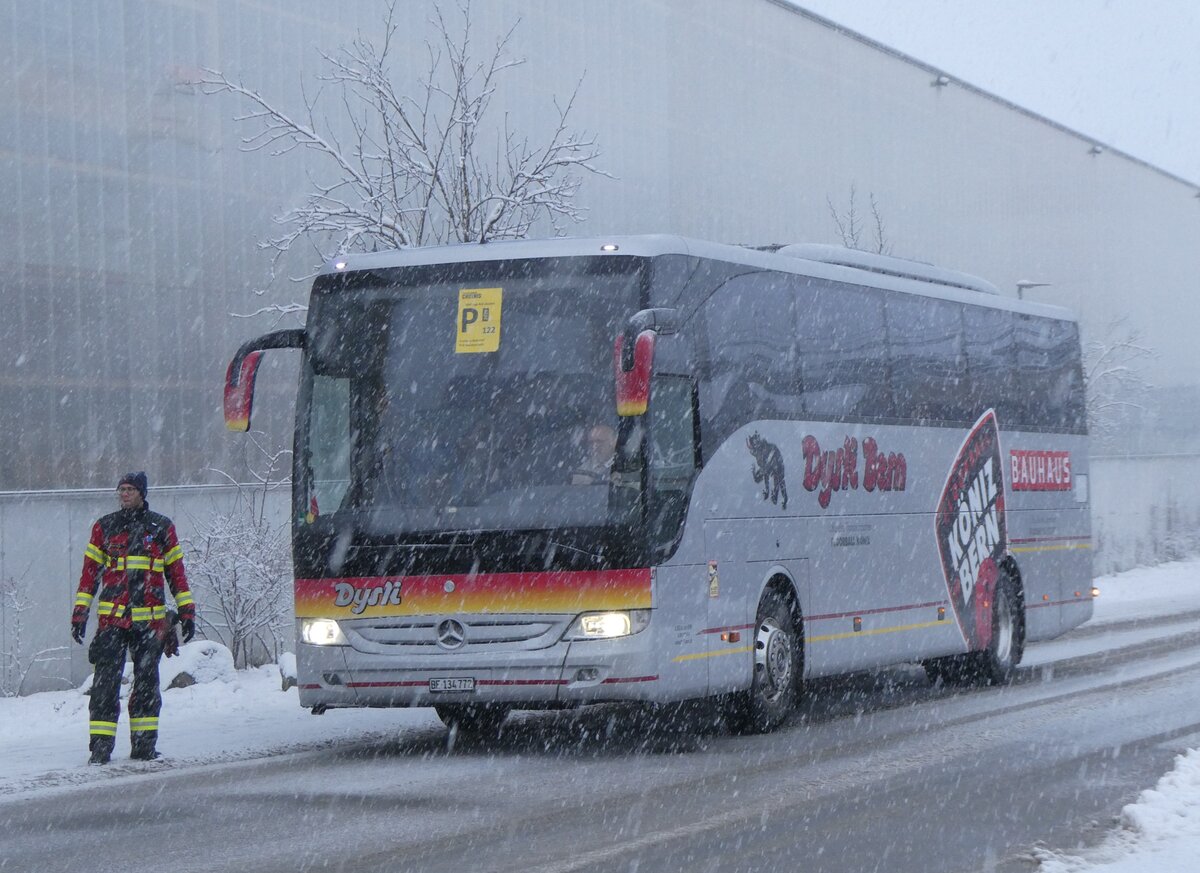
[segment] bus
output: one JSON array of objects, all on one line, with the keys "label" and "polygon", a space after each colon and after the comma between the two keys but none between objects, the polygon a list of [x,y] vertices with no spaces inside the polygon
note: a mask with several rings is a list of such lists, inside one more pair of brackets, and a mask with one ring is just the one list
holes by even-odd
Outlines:
[{"label": "bus", "polygon": [[650,236],[501,242],[346,255],[328,263],[314,280],[305,329],[277,331],[243,344],[231,361],[224,392],[227,426],[248,430],[257,366],[265,350],[294,347],[302,353],[294,442],[292,521],[299,699],[316,714],[337,707],[433,707],[447,726],[494,732],[511,711],[625,701],[668,703],[711,697],[735,731],[766,732],[785,722],[807,680],[907,662],[923,664],[931,677],[1002,683],[1012,676],[1027,643],[1060,635],[1092,615],[1086,419],[1078,325],[1066,309],[1003,296],[982,279],[931,265],[829,246],[799,244],[759,248]]}]

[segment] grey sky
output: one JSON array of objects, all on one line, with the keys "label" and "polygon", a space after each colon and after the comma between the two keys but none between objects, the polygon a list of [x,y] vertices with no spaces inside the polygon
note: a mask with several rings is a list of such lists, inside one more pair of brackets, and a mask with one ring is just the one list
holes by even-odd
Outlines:
[{"label": "grey sky", "polygon": [[1189,180],[1200,184],[1200,4],[1194,0],[890,0],[794,0],[799,5],[979,87]]}]

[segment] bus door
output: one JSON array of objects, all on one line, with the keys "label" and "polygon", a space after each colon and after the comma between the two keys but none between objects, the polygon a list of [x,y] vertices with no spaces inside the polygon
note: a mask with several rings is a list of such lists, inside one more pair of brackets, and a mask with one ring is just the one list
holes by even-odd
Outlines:
[{"label": "bus door", "polygon": [[707,653],[703,648],[703,637],[708,624],[704,556],[681,544],[691,504],[692,487],[701,464],[697,419],[698,398],[695,379],[688,375],[655,374],[647,416],[645,528],[652,562],[659,565],[655,595],[658,621],[669,625],[672,655],[670,675],[677,686],[688,689],[690,694],[704,693],[709,686]]}]

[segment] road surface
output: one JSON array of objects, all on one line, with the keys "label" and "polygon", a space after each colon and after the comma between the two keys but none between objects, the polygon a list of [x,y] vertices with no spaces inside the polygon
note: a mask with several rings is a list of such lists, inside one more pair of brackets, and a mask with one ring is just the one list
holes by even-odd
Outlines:
[{"label": "road surface", "polygon": [[173,872],[260,871],[593,873],[617,871],[885,871],[895,873],[1032,870],[1031,845],[1073,849],[1109,829],[1121,807],[1171,767],[1174,755],[1200,740],[1200,613],[1165,620],[1079,629],[1063,641],[1031,647],[1013,686],[977,689],[931,686],[916,667],[811,684],[803,706],[783,729],[769,736],[733,737],[701,709],[673,716],[624,707],[518,715],[496,740],[453,739],[433,726],[342,748],[203,767],[127,765],[102,782],[0,802],[0,871],[160,870]]}]

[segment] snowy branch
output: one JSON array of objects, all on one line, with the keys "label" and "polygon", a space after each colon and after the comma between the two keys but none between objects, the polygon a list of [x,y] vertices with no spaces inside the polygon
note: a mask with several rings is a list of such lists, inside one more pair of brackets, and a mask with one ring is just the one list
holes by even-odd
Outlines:
[{"label": "snowy branch", "polygon": [[256,485],[248,489],[221,469],[213,471],[237,486],[237,499],[229,509],[215,509],[209,517],[195,522],[195,532],[184,545],[189,558],[188,570],[203,606],[198,615],[206,636],[218,638],[228,645],[239,668],[252,663],[256,647],[276,657],[290,638],[288,612],[292,591],[292,573],[289,524],[272,524],[266,513],[266,494],[289,483],[285,475],[291,451],[269,451],[253,436],[248,443],[257,451],[257,463],[247,464]]},{"label": "snowy branch", "polygon": [[[850,184],[848,209],[843,213],[838,210],[831,198],[827,196],[827,205],[842,243],[846,248],[864,250],[861,241],[863,219],[857,209],[856,199],[857,195],[855,184]],[[874,232],[874,247],[870,250],[879,254],[891,254],[892,246],[887,237],[884,219],[875,195],[872,192],[869,196]]]},{"label": "snowy branch", "polygon": [[[575,203],[582,174],[610,176],[595,164],[600,154],[595,137],[574,135],[568,122],[581,82],[563,107],[556,104],[558,123],[547,141],[537,147],[509,130],[507,117],[498,131],[485,122],[502,73],[525,63],[507,51],[519,21],[498,39],[484,61],[473,57],[471,3],[459,4],[460,27],[451,27],[438,6],[431,21],[433,41],[426,41],[427,68],[415,85],[397,86],[392,71],[391,54],[405,49],[398,37],[395,0],[386,5],[381,39],[376,42],[362,35],[334,52],[320,53],[326,68],[316,95],[303,94],[301,112],[290,112],[255,89],[211,68],[197,84],[208,94],[231,94],[247,107],[235,120],[250,129],[241,139],[242,149],[279,157],[299,150],[316,156],[317,175],[309,175],[309,190],[301,204],[283,211],[274,218],[286,231],[260,244],[273,252],[272,268],[303,239],[312,244],[322,260],[351,252],[524,237],[539,218],[548,220],[557,233],[563,232],[563,221],[582,222],[586,211]],[[296,303],[289,307],[265,307],[256,313],[287,314],[304,308]]]},{"label": "snowy branch", "polygon": [[1141,366],[1156,357],[1155,352],[1145,344],[1139,331],[1129,327],[1125,318],[1117,318],[1108,324],[1102,339],[1088,342],[1084,350],[1084,358],[1088,427],[1093,440],[1102,445],[1116,437],[1125,428],[1125,417],[1129,412],[1145,412],[1144,399],[1151,386],[1141,373]]},{"label": "snowy branch", "polygon": [[24,639],[26,626],[25,613],[34,611],[36,607],[31,591],[32,584],[28,578],[29,567],[19,578],[8,577],[0,580],[0,695],[9,697],[20,695],[30,672],[36,665],[70,660],[69,646],[50,647],[30,652],[25,652]]}]

